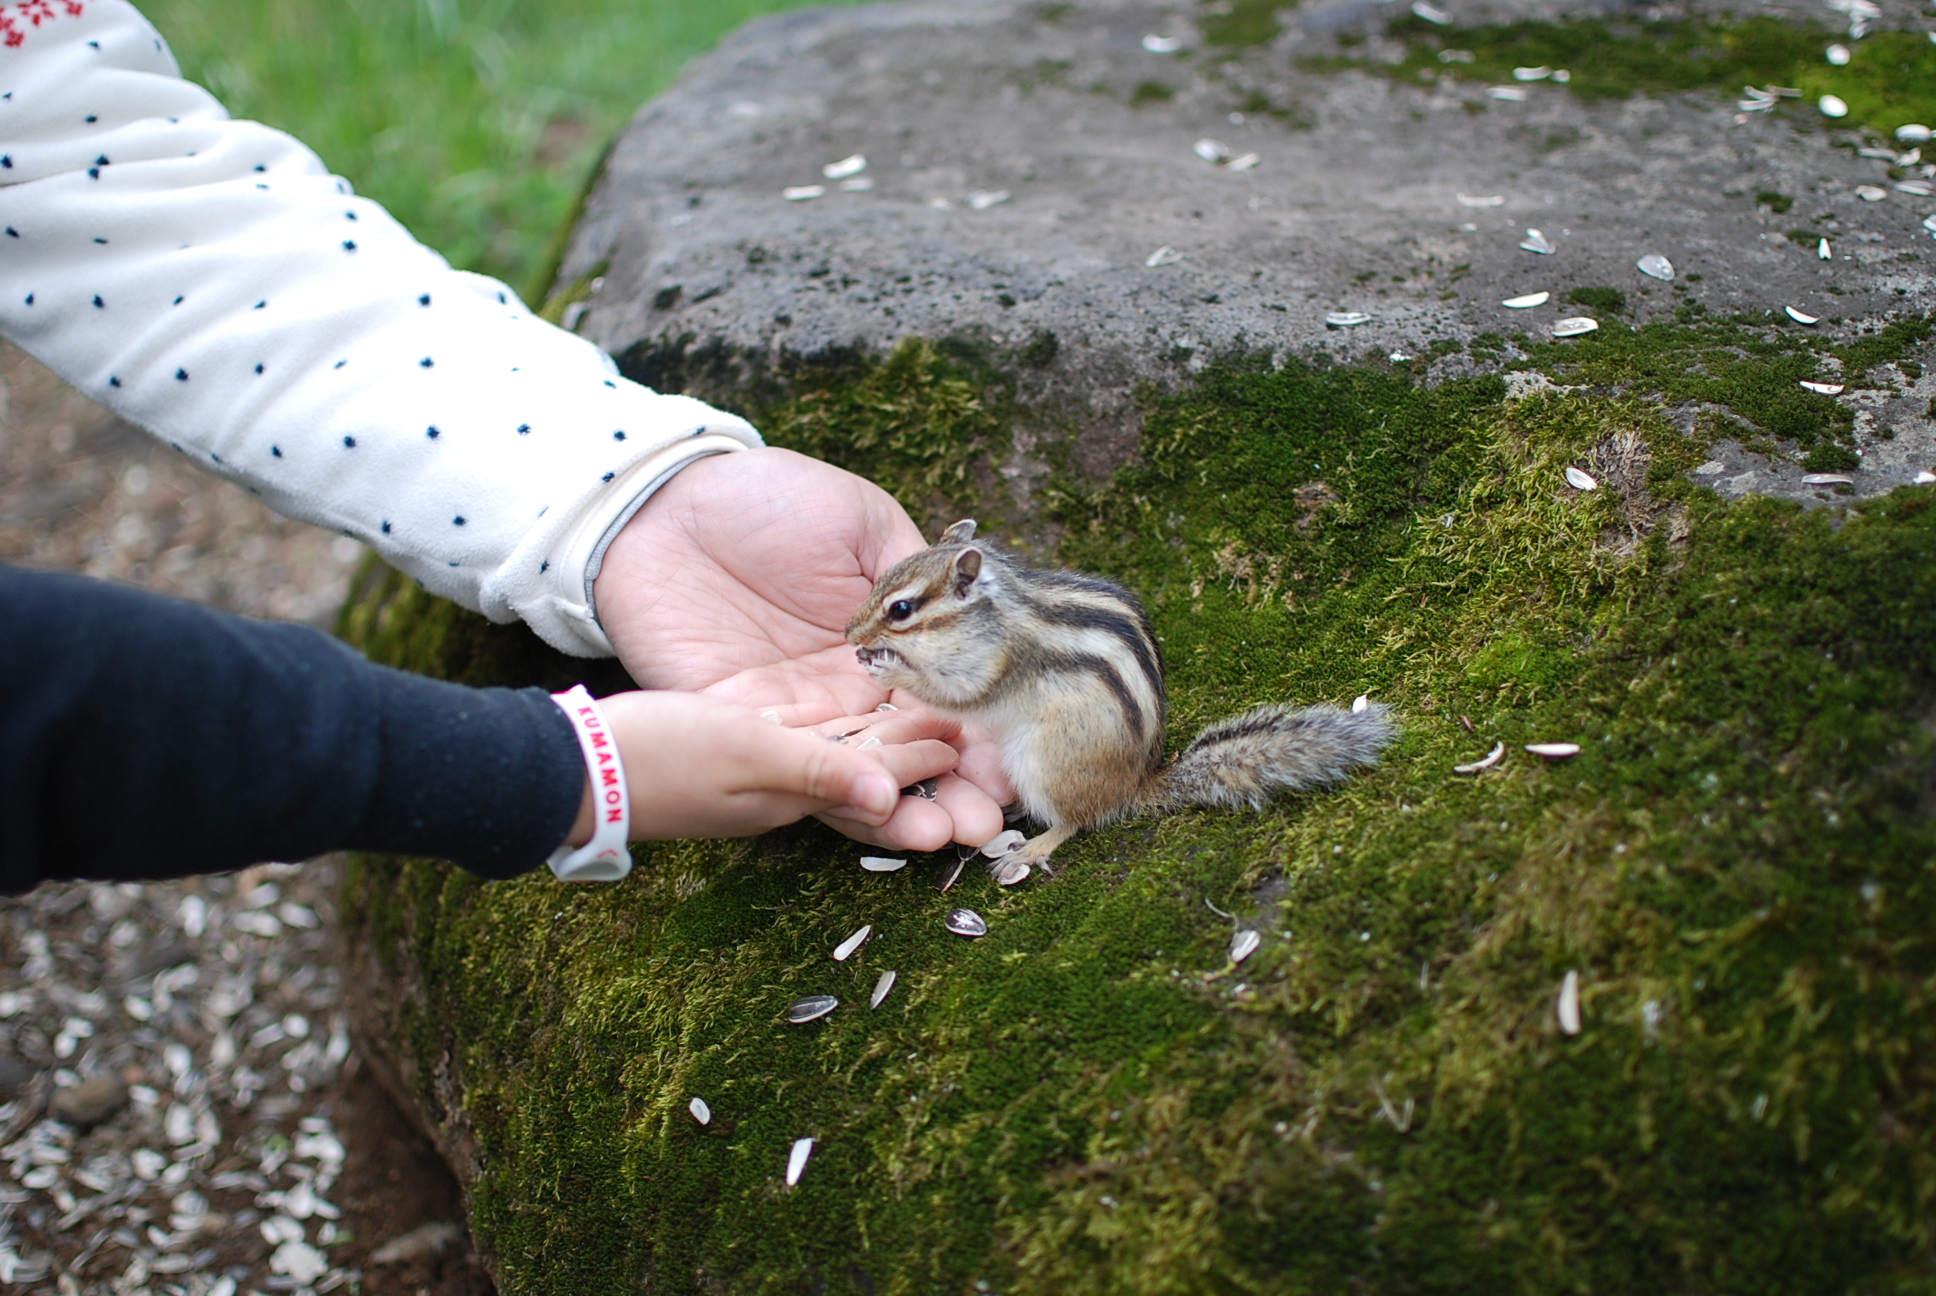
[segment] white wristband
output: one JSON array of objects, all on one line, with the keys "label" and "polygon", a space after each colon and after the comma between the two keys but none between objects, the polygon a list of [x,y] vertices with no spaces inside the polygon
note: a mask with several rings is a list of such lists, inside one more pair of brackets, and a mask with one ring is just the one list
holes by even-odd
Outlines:
[{"label": "white wristband", "polygon": [[621,757],[601,709],[582,684],[551,697],[571,721],[583,754],[593,791],[594,834],[586,845],[576,849],[564,844],[546,862],[560,881],[615,881],[627,876],[632,865],[628,847],[630,819],[629,795]]}]

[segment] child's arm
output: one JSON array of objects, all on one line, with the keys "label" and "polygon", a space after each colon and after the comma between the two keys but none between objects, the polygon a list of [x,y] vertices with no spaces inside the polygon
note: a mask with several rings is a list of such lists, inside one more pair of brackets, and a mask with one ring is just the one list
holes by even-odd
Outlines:
[{"label": "child's arm", "polygon": [[[850,836],[865,836],[898,811],[909,814],[902,848],[939,849],[950,840],[950,816],[915,798],[902,799],[899,789],[952,770],[958,755],[945,739],[956,736],[957,725],[930,713],[881,713],[830,720],[809,728],[774,726],[746,707],[696,694],[640,691],[617,694],[599,701],[623,759],[631,806],[631,837],[635,840],[750,836],[813,814],[837,811]],[[590,839],[594,819],[589,782],[567,841],[575,847]],[[843,743],[830,742],[826,734],[845,734],[862,726],[868,729]],[[859,750],[872,737],[885,745]],[[796,724],[805,717],[797,712],[787,717]]]},{"label": "child's arm", "polygon": [[[18,893],[53,878],[159,878],[351,849],[447,858],[488,877],[508,877],[540,865],[571,830],[587,791],[586,767],[569,719],[542,690],[471,689],[372,665],[339,643],[303,626],[254,622],[103,582],[0,566],[0,893]],[[900,809],[897,787],[952,768],[956,753],[916,723],[871,752],[778,727],[731,703],[674,694],[633,693],[605,701],[631,767],[636,836],[747,834],[857,798],[843,813],[876,825]]]},{"label": "child's arm", "polygon": [[585,657],[613,651],[592,613],[591,583],[610,539],[654,486],[693,458],[760,444],[747,422],[687,397],[660,395],[621,377],[598,348],[537,318],[504,284],[452,269],[375,203],[358,197],[297,139],[257,123],[232,120],[210,93],[182,79],[159,34],[125,0],[54,0],[26,15],[26,5],[0,5],[0,330],[85,393],[285,513],[357,537],[432,590],[503,622],[521,618],[556,648]]}]

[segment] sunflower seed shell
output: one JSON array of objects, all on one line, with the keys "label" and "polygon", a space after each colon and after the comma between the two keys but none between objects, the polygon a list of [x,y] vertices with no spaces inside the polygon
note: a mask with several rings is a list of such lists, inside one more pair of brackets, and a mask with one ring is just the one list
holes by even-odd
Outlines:
[{"label": "sunflower seed shell", "polygon": [[1236,932],[1232,939],[1229,951],[1229,960],[1234,964],[1243,962],[1261,946],[1261,936],[1255,930],[1245,929]]},{"label": "sunflower seed shell", "polygon": [[1579,977],[1577,971],[1569,970],[1564,977],[1557,1001],[1557,1016],[1560,1029],[1568,1036],[1578,1035],[1582,1028],[1579,994]]},{"label": "sunflower seed shell", "polygon": [[1502,741],[1496,743],[1486,756],[1476,761],[1454,766],[1454,773],[1467,774],[1481,772],[1497,764],[1503,758],[1506,748],[1506,744]]},{"label": "sunflower seed shell", "polygon": [[694,1120],[702,1126],[710,1124],[712,1116],[709,1106],[703,1098],[695,1096],[689,1102],[688,1109]]},{"label": "sunflower seed shell", "polygon": [[812,1152],[815,1141],[812,1137],[803,1137],[794,1142],[790,1151],[784,1180],[788,1186],[796,1185],[804,1172]]},{"label": "sunflower seed shell", "polygon": [[1672,281],[1675,276],[1675,269],[1667,257],[1656,254],[1646,254],[1636,262],[1636,267],[1644,274],[1662,281]]},{"label": "sunflower seed shell", "polygon": [[861,867],[867,871],[879,873],[895,872],[906,866],[908,860],[885,857],[862,856],[860,860]]},{"label": "sunflower seed shell", "polygon": [[1550,292],[1541,291],[1503,300],[1500,305],[1512,309],[1526,309],[1535,307],[1545,304],[1550,298]]},{"label": "sunflower seed shell", "polygon": [[1565,468],[1564,476],[1569,485],[1581,491],[1586,492],[1597,490],[1599,483],[1593,476],[1578,468],[1570,465]]},{"label": "sunflower seed shell", "polygon": [[871,924],[864,925],[836,947],[832,954],[834,961],[846,961],[871,934]]},{"label": "sunflower seed shell", "polygon": [[893,970],[888,970],[881,973],[870,996],[869,1006],[871,1010],[877,1009],[885,1000],[891,992],[897,980],[897,973]]},{"label": "sunflower seed shell", "polygon": [[803,998],[790,1005],[787,1011],[787,1019],[791,1024],[805,1024],[825,1016],[838,1007],[839,999],[828,995],[818,995]]},{"label": "sunflower seed shell", "polygon": [[950,911],[945,921],[946,928],[952,933],[966,937],[974,938],[985,936],[988,930],[985,920],[973,910],[962,908]]},{"label": "sunflower seed shell", "polygon": [[1545,742],[1526,745],[1525,750],[1532,754],[1551,760],[1565,759],[1578,754],[1581,749],[1579,744],[1570,742]]},{"label": "sunflower seed shell", "polygon": [[1599,327],[1597,320],[1587,317],[1569,317],[1557,321],[1553,327],[1553,337],[1564,338],[1579,336],[1596,331]]}]

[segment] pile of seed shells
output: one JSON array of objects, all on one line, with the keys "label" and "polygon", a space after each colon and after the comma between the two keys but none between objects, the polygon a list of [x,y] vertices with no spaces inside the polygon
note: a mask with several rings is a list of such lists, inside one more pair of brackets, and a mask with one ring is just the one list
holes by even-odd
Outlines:
[{"label": "pile of seed shells", "polygon": [[236,1296],[357,1290],[360,1273],[333,1263],[331,1251],[348,1239],[330,1197],[346,1156],[321,1097],[351,1052],[324,925],[333,869],[326,864],[264,865],[239,874],[157,885],[51,884],[0,905],[0,948],[9,971],[0,999],[0,1288],[50,1296]]}]

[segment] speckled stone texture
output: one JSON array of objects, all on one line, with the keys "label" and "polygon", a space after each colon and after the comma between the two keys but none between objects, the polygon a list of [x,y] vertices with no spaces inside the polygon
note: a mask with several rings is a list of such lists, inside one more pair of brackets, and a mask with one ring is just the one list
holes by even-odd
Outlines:
[{"label": "speckled stone texture", "polygon": [[[614,148],[569,248],[559,282],[603,279],[574,324],[647,381],[731,401],[736,385],[787,357],[853,347],[880,352],[904,336],[973,338],[1038,360],[1023,366],[1025,402],[1073,434],[1084,466],[1113,469],[1134,447],[1134,391],[1144,379],[1168,386],[1232,349],[1359,360],[1492,331],[1548,336],[1571,287],[1610,285],[1628,294],[1638,323],[1695,300],[1721,315],[1793,306],[1848,325],[1930,305],[1932,244],[1918,223],[1936,201],[1895,192],[1878,204],[1858,200],[1856,185],[1881,182],[1886,162],[1854,156],[1853,132],[1829,129],[1811,112],[1744,115],[1714,92],[1586,104],[1552,83],[1530,86],[1527,102],[1490,101],[1477,83],[1398,84],[1369,74],[1301,71],[1297,57],[1337,50],[1339,35],[1369,34],[1371,59],[1381,58],[1379,31],[1403,6],[1354,4],[1304,11],[1267,47],[1205,51],[1190,8],[1091,0],[1075,4],[991,3],[905,3],[791,14],[746,26],[640,113]],[[1927,407],[1935,386],[1869,405],[1898,435],[1858,476],[1857,495],[1882,493],[1936,460]],[[1836,217],[1835,260],[1822,263],[1778,232],[1822,212]],[[1606,12],[1587,5],[1452,6],[1459,22]],[[1758,460],[1725,479],[1750,478],[1754,490],[1812,500],[1798,478]],[[859,153],[868,159],[860,193],[821,175],[822,165]],[[1195,155],[1200,138],[1260,159],[1237,173]],[[1641,276],[1634,261],[1650,251],[1670,257],[1681,277],[1671,286]],[[1753,201],[1761,189],[1801,196],[1786,218]],[[1799,2],[1757,11],[1839,22],[1828,10]],[[1558,251],[1543,257],[1519,249],[1527,227],[1542,229]],[[1533,310],[1506,310],[1501,300],[1546,289],[1553,300]],[[1356,329],[1326,328],[1327,312],[1372,314]],[[1181,38],[1181,53],[1149,53],[1144,36]],[[1471,367],[1455,355],[1433,366],[1434,381]],[[1915,8],[1897,3],[1882,21],[1913,26]],[[788,202],[785,189],[818,184],[825,196]],[[1240,111],[1258,93],[1281,112]],[[1026,477],[1031,440],[1010,467]]]}]

